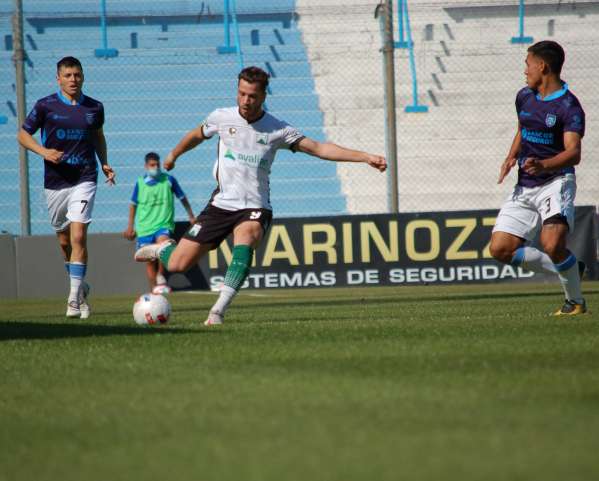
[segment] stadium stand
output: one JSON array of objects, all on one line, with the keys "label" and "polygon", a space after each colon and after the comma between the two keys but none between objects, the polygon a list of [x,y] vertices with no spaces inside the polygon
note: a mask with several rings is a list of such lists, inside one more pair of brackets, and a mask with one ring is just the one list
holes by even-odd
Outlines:
[{"label": "stadium stand", "polygon": [[[403,108],[411,101],[410,75],[406,50],[396,50],[396,86],[398,105],[399,206],[402,211],[423,211],[498,208],[511,188],[511,180],[500,186],[496,184],[499,165],[507,153],[516,128],[514,105],[515,94],[523,85],[526,45],[512,45],[509,39],[517,33],[517,2],[468,2],[452,0],[409,1],[420,89],[420,99],[430,107],[427,114],[405,114]],[[297,11],[324,117],[325,132],[330,140],[341,143],[355,141],[365,150],[384,151],[384,124],[382,66],[378,50],[381,44],[379,26],[373,19],[374,6],[361,0],[348,0],[341,6],[336,1],[298,0]],[[593,57],[599,6],[597,2],[577,2],[574,6],[527,1],[526,33],[538,40],[552,38],[564,44],[567,54],[563,75],[587,110],[587,133],[584,143],[583,163],[578,170],[578,204],[596,204],[599,192],[596,180],[599,169],[593,161],[599,150],[599,125],[592,114],[599,102],[594,94],[598,66],[588,61]],[[341,166],[339,170],[350,213],[382,212],[387,208],[384,196],[372,197],[372,184],[385,189],[373,172],[350,169]]]},{"label": "stadium stand", "polygon": [[[28,110],[36,99],[54,92],[55,61],[66,53],[82,59],[86,76],[84,91],[103,102],[106,110],[105,130],[110,160],[118,175],[118,185],[112,189],[100,188],[96,202],[92,230],[96,232],[117,231],[125,227],[128,201],[136,178],[142,170],[143,154],[152,149],[165,156],[187,130],[197,125],[214,108],[234,105],[238,63],[236,55],[218,55],[215,48],[223,43],[222,2],[195,2],[197,9],[192,9],[189,2],[170,2],[166,7],[135,1],[130,4],[108,3],[110,14],[109,44],[120,51],[118,57],[109,59],[93,57],[93,50],[100,46],[101,34],[95,18],[98,2],[60,2],[60,14],[56,13],[55,2],[39,1],[25,10],[28,63],[26,69]],[[293,19],[293,2],[273,1],[259,5],[268,14],[258,15],[249,2],[238,2],[240,36],[245,65],[257,64],[272,74],[268,109],[315,139],[324,140],[322,117],[300,33]],[[280,152],[273,167],[272,180],[272,202],[277,216],[345,214],[346,205],[334,164],[289,152]],[[14,233],[19,232],[17,151],[14,133],[16,129],[13,69],[1,69],[0,74],[0,96],[9,107],[7,124],[0,126],[0,152],[4,159],[0,174],[9,181],[0,186],[1,228]],[[216,145],[209,141],[182,160],[174,171],[197,212],[203,207],[215,185],[211,173]],[[42,165],[36,155],[30,155],[30,171],[32,232],[40,233],[49,231],[42,185]],[[10,35],[10,22],[3,15],[0,33]],[[9,64],[12,52],[4,49],[2,62]],[[185,219],[182,209],[178,214]]]},{"label": "stadium stand", "polygon": [[[109,44],[119,50],[119,56],[110,60],[93,58],[92,51],[101,44],[96,15],[98,1],[40,0],[26,3],[28,103],[53,90],[54,61],[68,50],[82,58],[87,74],[86,92],[105,102],[108,117],[106,128],[111,158],[119,172],[119,186],[111,191],[103,188],[99,192],[94,231],[114,231],[124,225],[129,192],[144,152],[153,148],[163,154],[189,129],[214,107],[232,103],[237,65],[235,55],[216,55],[216,47],[222,43],[222,1],[151,2],[139,0],[122,3],[109,1],[110,21]],[[430,107],[427,114],[405,114],[403,108],[410,102],[411,86],[407,50],[396,49],[400,210],[407,212],[499,207],[513,181],[496,185],[497,172],[515,131],[514,96],[523,83],[523,60],[527,46],[509,43],[517,31],[517,1],[418,0],[409,2],[421,101]],[[375,3],[363,0],[267,0],[237,0],[245,64],[255,63],[274,73],[268,109],[301,128],[308,135],[373,152],[384,152],[384,106],[379,24],[373,17]],[[599,67],[593,63],[599,2],[555,3],[527,0],[526,34],[537,40],[552,38],[563,43],[568,53],[563,75],[588,112],[582,165],[578,169],[578,204],[597,204],[599,167],[592,160],[599,151],[599,125],[592,114],[599,101],[593,94]],[[386,212],[388,207],[386,179],[365,166],[328,164],[299,154],[281,153],[273,169],[273,200],[276,216]],[[0,127],[1,174],[8,180],[0,189],[0,228],[18,233],[18,173],[16,165],[13,69],[1,69],[0,74],[0,115],[8,118]],[[209,175],[215,146],[207,143],[178,165],[176,172],[197,210],[214,186]],[[47,228],[39,162],[31,155],[32,215],[35,233]],[[0,34],[10,35],[9,17],[0,14]],[[2,63],[8,66],[11,54],[6,48],[0,53]]]}]

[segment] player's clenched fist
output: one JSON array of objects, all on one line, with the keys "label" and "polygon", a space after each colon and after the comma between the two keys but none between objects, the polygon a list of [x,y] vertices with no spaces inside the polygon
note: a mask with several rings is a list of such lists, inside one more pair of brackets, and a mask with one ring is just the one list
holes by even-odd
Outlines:
[{"label": "player's clenched fist", "polygon": [[387,163],[385,157],[382,156],[369,154],[367,162],[371,167],[375,168],[381,172],[384,172],[387,168]]},{"label": "player's clenched fist", "polygon": [[46,149],[45,153],[44,154],[44,159],[53,163],[58,163],[62,160],[63,152],[55,149]]},{"label": "player's clenched fist", "polygon": [[173,169],[175,166],[176,159],[172,152],[169,152],[169,153],[163,163],[165,170],[169,171]]}]

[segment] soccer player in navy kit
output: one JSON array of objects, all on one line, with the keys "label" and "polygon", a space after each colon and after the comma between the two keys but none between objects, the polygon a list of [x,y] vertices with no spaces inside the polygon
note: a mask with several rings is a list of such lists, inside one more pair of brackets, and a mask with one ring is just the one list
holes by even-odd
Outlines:
[{"label": "soccer player in navy kit", "polygon": [[[90,287],[84,282],[87,264],[87,228],[92,219],[92,213],[97,185],[97,156],[109,184],[114,184],[115,173],[107,162],[107,151],[105,138],[103,133],[104,111],[102,103],[81,93],[84,77],[81,63],[75,57],[66,57],[57,62],[57,74],[58,92],[38,100],[26,119],[18,135],[18,141],[25,148],[44,157],[44,187],[52,226],[56,232],[70,280],[70,291],[67,304],[67,317],[89,318],[90,312],[87,296]],[[32,137],[41,128],[41,145]]]},{"label": "soccer player in navy kit", "polygon": [[[564,51],[558,43],[551,41],[542,41],[530,47],[527,54],[525,71],[527,86],[517,94],[516,103],[519,125],[509,153],[500,170],[499,183],[503,181],[511,169],[518,163],[518,181],[513,192],[502,206],[493,231],[490,249],[492,254],[497,260],[539,272],[547,271],[558,275],[565,294],[565,303],[553,315],[578,315],[586,312],[586,304],[581,291],[580,278],[585,266],[566,247],[566,236],[574,227],[574,201],[576,190],[575,167],[581,161],[581,143],[585,128],[585,115],[580,103],[560,76],[565,57]],[[525,244],[533,240],[539,227],[541,223],[540,241],[544,252]]]}]

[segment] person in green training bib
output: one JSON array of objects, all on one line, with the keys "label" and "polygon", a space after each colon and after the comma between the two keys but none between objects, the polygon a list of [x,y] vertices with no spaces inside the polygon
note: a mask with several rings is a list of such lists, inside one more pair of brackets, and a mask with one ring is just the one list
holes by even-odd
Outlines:
[{"label": "person in green training bib", "polygon": [[[191,206],[179,184],[173,176],[161,172],[159,154],[150,151],[145,157],[145,174],[137,179],[134,189],[129,210],[128,226],[122,235],[129,240],[133,240],[137,237],[136,250],[146,245],[164,241],[171,238],[175,225],[175,211],[174,200],[175,196],[180,200],[187,213],[191,224],[196,222]],[[153,294],[168,294],[171,290],[166,281],[164,268],[158,261],[147,261],[146,266],[146,272],[149,284]]]}]

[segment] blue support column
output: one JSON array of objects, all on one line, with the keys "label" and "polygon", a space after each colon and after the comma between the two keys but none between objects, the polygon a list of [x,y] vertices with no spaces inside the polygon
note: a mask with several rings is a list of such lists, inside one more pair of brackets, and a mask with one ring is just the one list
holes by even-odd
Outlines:
[{"label": "blue support column", "polygon": [[235,48],[237,53],[239,68],[241,70],[243,69],[244,65],[243,55],[241,47],[241,42],[239,28],[236,11],[236,0],[231,0],[232,4],[232,16],[233,24],[235,39]]},{"label": "blue support column", "polygon": [[409,48],[410,44],[405,38],[404,30],[405,16],[405,11],[407,7],[406,2],[408,0],[398,0],[397,4],[398,16],[398,41],[394,43],[394,47],[402,49]]},{"label": "blue support column", "polygon": [[404,4],[404,14],[408,45],[411,76],[412,82],[412,91],[413,101],[412,105],[408,105],[404,109],[406,113],[423,113],[428,112],[428,106],[418,103],[418,89],[416,65],[414,51],[414,44],[408,10],[407,0],[401,0]]},{"label": "blue support column", "polygon": [[106,0],[101,0],[101,17],[100,15],[102,38],[102,48],[96,49],[95,52],[95,56],[101,58],[109,58],[118,56],[118,50],[113,48],[108,48],[107,29]]},{"label": "blue support column", "polygon": [[520,0],[519,5],[519,36],[511,38],[511,44],[528,44],[533,42],[533,36],[524,36],[524,27],[525,7],[524,0]]},{"label": "blue support column", "polygon": [[[230,26],[230,15],[229,0],[224,0],[223,13],[224,40],[224,45],[217,47],[217,52],[220,54],[226,54],[237,53],[236,47],[231,45]],[[234,21],[236,24],[236,19]]]}]

